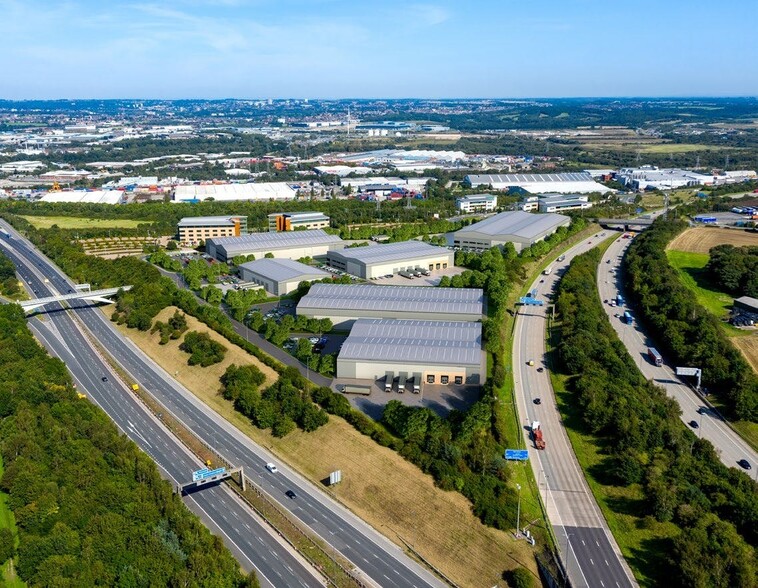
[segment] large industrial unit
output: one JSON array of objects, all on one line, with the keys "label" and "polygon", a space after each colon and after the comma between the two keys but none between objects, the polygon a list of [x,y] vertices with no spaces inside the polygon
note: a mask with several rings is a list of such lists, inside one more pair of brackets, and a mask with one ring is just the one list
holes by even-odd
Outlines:
[{"label": "large industrial unit", "polygon": [[211,238],[228,237],[237,237],[247,233],[247,216],[210,216],[208,217],[186,217],[181,219],[177,225],[177,233],[178,239],[181,243],[194,246],[201,242]]},{"label": "large industrial unit", "polygon": [[270,232],[249,234],[238,237],[224,237],[206,240],[206,253],[220,261],[225,262],[241,255],[247,256],[253,255],[257,258],[263,258],[268,252],[275,258],[299,259],[305,257],[312,257],[323,256],[333,249],[344,248],[344,242],[337,236],[328,234],[321,230],[307,230],[302,231],[275,233]]},{"label": "large industrial unit", "polygon": [[254,183],[207,184],[200,184],[180,185],[176,187],[172,202],[176,203],[187,202],[197,202],[210,199],[216,201],[232,201],[237,200],[248,201],[293,200],[297,195],[297,191],[285,182]]},{"label": "large industrial unit", "polygon": [[347,327],[360,318],[373,318],[460,321],[480,321],[484,312],[484,290],[471,288],[429,288],[409,286],[385,286],[369,284],[314,284],[297,305],[297,314],[312,318],[329,318],[335,326]]},{"label": "large industrial unit", "polygon": [[534,214],[522,211],[513,211],[500,213],[464,228],[454,233],[454,245],[463,249],[480,251],[512,242],[517,252],[544,239],[555,232],[559,227],[568,226],[571,221],[570,217],[553,213],[543,214]]},{"label": "large industrial unit", "polygon": [[495,210],[497,206],[497,196],[490,194],[475,194],[456,198],[456,208],[461,212],[467,213],[478,212],[491,212]]},{"label": "large industrial unit", "polygon": [[547,192],[562,193],[588,193],[597,192],[604,193],[614,191],[609,188],[595,181],[589,173],[581,172],[574,172],[570,173],[540,174],[493,174],[469,175],[464,178],[464,184],[473,188],[490,186],[494,190],[506,190],[512,188],[518,188],[533,193],[543,193]]},{"label": "large industrial unit", "polygon": [[274,232],[315,229],[322,229],[328,227],[331,218],[320,212],[293,212],[291,213],[274,213],[268,215],[268,223],[269,231]]},{"label": "large industrial unit", "polygon": [[486,361],[482,346],[482,325],[478,322],[429,321],[361,318],[356,321],[349,336],[344,342],[337,360],[337,377],[368,380],[389,379],[397,375],[412,379],[417,373],[425,384],[457,384],[480,385],[486,380]]},{"label": "large industrial unit", "polygon": [[275,259],[265,258],[241,264],[239,268],[242,281],[262,285],[266,291],[276,296],[284,295],[296,290],[299,284],[304,281],[310,282],[331,277],[329,273],[314,267],[289,259]]},{"label": "large industrial unit", "polygon": [[66,190],[64,191],[51,191],[41,197],[40,202],[51,203],[77,203],[116,204],[124,203],[124,191],[120,190]]},{"label": "large industrial unit", "polygon": [[411,240],[403,242],[381,245],[334,250],[327,252],[327,263],[331,266],[352,275],[367,279],[375,278],[408,270],[414,270],[418,267],[431,271],[443,269],[454,266],[454,253],[448,249],[427,244],[420,241]]}]

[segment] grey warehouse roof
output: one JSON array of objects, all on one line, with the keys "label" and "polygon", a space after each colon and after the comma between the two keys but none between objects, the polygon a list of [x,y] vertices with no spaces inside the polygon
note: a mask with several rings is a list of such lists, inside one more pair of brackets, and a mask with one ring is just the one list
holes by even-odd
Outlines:
[{"label": "grey warehouse roof", "polygon": [[423,257],[450,253],[447,249],[440,247],[427,244],[420,241],[411,240],[403,242],[381,245],[343,249],[337,252],[332,250],[331,255],[337,255],[345,259],[349,259],[368,264],[408,260],[413,257]]},{"label": "grey warehouse roof", "polygon": [[484,298],[483,290],[462,288],[433,288],[406,286],[401,286],[322,284],[314,284],[306,296],[302,298],[298,305],[298,310],[307,309],[379,310],[384,311],[433,312],[443,314],[461,314],[482,315]]},{"label": "grey warehouse roof", "polygon": [[320,229],[303,231],[255,233],[236,237],[222,237],[206,240],[218,247],[223,247],[229,256],[237,252],[254,251],[271,251],[290,248],[308,246],[328,245],[343,242],[338,236],[328,234]]},{"label": "grey warehouse roof", "polygon": [[527,239],[538,237],[545,233],[553,230],[571,218],[564,215],[551,213],[543,214],[534,214],[522,211],[513,211],[500,213],[457,231],[455,235],[470,233],[478,233],[492,236],[511,235]]},{"label": "grey warehouse roof", "polygon": [[492,175],[488,174],[478,175],[474,174],[466,177],[473,183],[486,183],[490,184],[501,183],[512,183],[517,184],[522,183],[549,182],[594,181],[591,175],[586,172],[571,172],[569,173],[541,174],[512,174]]},{"label": "grey warehouse roof", "polygon": [[261,259],[241,264],[239,267],[262,276],[273,281],[282,282],[291,281],[300,278],[319,276],[330,277],[329,273],[314,267],[293,260],[285,259]]},{"label": "grey warehouse roof", "polygon": [[211,224],[215,224],[222,225],[220,224],[234,225],[235,223],[232,219],[237,218],[232,216],[209,216],[205,217],[188,217],[182,218],[177,225],[181,227],[200,226],[205,226]]},{"label": "grey warehouse roof", "polygon": [[339,359],[379,362],[426,363],[434,365],[469,366],[481,366],[482,354],[481,323],[471,322],[427,321],[382,319],[357,319],[339,354]]}]

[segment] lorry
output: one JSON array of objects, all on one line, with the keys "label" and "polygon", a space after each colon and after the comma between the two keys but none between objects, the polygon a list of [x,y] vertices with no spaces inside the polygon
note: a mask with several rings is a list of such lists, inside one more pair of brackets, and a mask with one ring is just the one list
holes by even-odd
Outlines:
[{"label": "lorry", "polygon": [[398,387],[398,393],[404,393],[405,391],[407,377],[404,373],[399,376]]},{"label": "lorry", "polygon": [[384,386],[385,392],[391,392],[392,390],[393,383],[394,379],[394,373],[391,371],[386,371],[385,376],[385,382]]},{"label": "lorry", "polygon": [[616,302],[618,306],[623,306],[624,304],[624,299],[622,295],[621,294],[617,294],[616,298]]},{"label": "lorry", "polygon": [[534,443],[535,448],[539,450],[544,450],[546,446],[543,436],[540,423],[539,421],[533,421],[531,427],[532,439]]},{"label": "lorry", "polygon": [[629,311],[625,311],[623,315],[623,319],[626,324],[631,324],[633,319],[631,314]]},{"label": "lorry", "polygon": [[650,359],[655,366],[662,366],[662,357],[656,348],[650,347],[648,349],[648,355]]}]

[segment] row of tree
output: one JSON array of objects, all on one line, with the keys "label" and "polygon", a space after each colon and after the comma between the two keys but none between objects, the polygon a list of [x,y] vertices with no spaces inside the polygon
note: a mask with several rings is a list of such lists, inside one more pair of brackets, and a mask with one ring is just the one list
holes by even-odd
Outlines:
[{"label": "row of tree", "polygon": [[0,450],[5,468],[0,484],[16,517],[19,537],[16,571],[29,586],[159,585],[164,586],[257,586],[254,574],[243,579],[237,563],[219,539],[211,535],[187,509],[166,481],[162,480],[154,463],[122,434],[97,406],[77,396],[63,362],[49,357],[29,333],[23,311],[17,305],[1,305],[0,314]]},{"label": "row of tree", "polygon": [[0,295],[11,297],[15,296],[21,291],[15,273],[15,266],[9,258],[0,251]]},{"label": "row of tree", "polygon": [[639,485],[644,497],[632,513],[641,518],[649,515],[662,522],[673,522],[679,530],[672,542],[659,552],[659,557],[667,557],[672,573],[665,579],[681,586],[754,586],[758,580],[754,548],[758,539],[758,485],[742,472],[723,466],[710,442],[698,438],[682,424],[678,405],[651,381],[645,380],[607,320],[596,287],[596,273],[602,252],[593,250],[575,259],[557,287],[556,309],[561,323],[558,349],[559,369],[569,376],[568,386],[584,429],[600,439],[605,455],[601,468],[611,483],[622,486]]},{"label": "row of tree", "polygon": [[750,246],[736,247],[732,245],[724,244],[711,248],[709,252],[710,257],[706,269],[711,280],[719,289],[736,296],[745,295],[758,298],[758,247]]},{"label": "row of tree", "polygon": [[635,239],[625,255],[623,264],[628,292],[640,318],[650,331],[660,350],[675,359],[678,365],[689,365],[701,368],[705,385],[721,398],[731,415],[737,418],[758,422],[758,378],[744,358],[723,333],[719,320],[697,302],[695,295],[682,284],[676,271],[669,263],[665,253],[666,245],[687,226],[686,222],[661,218]]}]

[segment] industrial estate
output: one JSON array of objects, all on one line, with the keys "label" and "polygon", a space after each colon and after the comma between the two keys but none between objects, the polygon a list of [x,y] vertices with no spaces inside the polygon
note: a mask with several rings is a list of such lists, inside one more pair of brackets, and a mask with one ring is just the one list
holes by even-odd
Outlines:
[{"label": "industrial estate", "polygon": [[3,581],[14,586],[92,585],[473,587],[754,586],[758,583],[758,231],[758,103],[754,100],[301,100],[0,102],[0,456],[0,539]]}]

